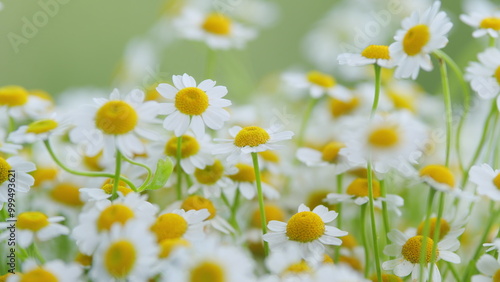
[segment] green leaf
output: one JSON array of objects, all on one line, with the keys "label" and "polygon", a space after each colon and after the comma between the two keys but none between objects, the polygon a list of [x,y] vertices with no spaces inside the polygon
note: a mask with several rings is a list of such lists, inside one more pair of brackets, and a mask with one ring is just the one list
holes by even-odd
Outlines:
[{"label": "green leaf", "polygon": [[150,183],[144,188],[142,189],[152,190],[156,190],[160,188],[164,187],[171,174],[173,170],[173,164],[172,160],[168,157],[165,159],[160,159],[158,160],[156,170],[154,174],[153,178]]}]

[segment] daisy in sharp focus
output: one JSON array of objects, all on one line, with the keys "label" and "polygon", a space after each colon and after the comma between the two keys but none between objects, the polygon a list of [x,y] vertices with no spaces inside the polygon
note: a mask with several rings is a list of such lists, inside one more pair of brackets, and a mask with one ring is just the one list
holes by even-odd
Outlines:
[{"label": "daisy in sharp focus", "polygon": [[36,170],[35,164],[24,160],[20,157],[16,156],[5,159],[0,156],[0,211],[2,208],[4,203],[8,201],[8,197],[9,189],[14,189],[16,193],[21,192],[25,193],[29,191],[31,186],[34,184],[34,177],[27,173]]},{"label": "daisy in sharp focus", "polygon": [[419,73],[420,68],[429,71],[433,69],[430,54],[434,51],[445,47],[448,42],[446,35],[449,32],[453,25],[450,21],[445,12],[440,11],[441,2],[437,1],[423,13],[413,12],[411,16],[402,21],[402,29],[398,30],[394,38],[396,42],[392,43],[389,48],[390,53],[396,63],[397,67],[394,75],[397,78],[409,78],[416,79]]},{"label": "daisy in sharp focus", "polygon": [[351,96],[348,89],[338,84],[334,77],[328,74],[318,71],[314,70],[306,73],[300,72],[288,72],[283,74],[283,80],[290,86],[299,90],[308,90],[311,97],[316,99],[324,96],[325,94],[338,99],[345,101],[349,100]]},{"label": "daisy in sharp focus", "polygon": [[8,282],[41,281],[50,282],[54,281],[61,282],[68,282],[81,281],[82,277],[83,271],[81,267],[74,263],[69,263],[67,264],[60,260],[55,260],[47,262],[42,265],[38,265],[35,260],[29,259],[22,264],[22,274],[20,273],[9,276],[6,281]]},{"label": "daisy in sharp focus", "polygon": [[493,170],[493,168],[487,164],[483,164],[481,165],[476,165],[471,168],[469,172],[471,182],[477,185],[477,194],[486,196],[491,199],[495,201],[500,201],[500,169]]},{"label": "daisy in sharp focus", "polygon": [[500,11],[489,11],[487,12],[473,12],[469,14],[462,14],[460,17],[461,20],[468,25],[476,29],[472,35],[475,38],[481,37],[487,35],[493,38],[497,38],[499,36],[500,28]]},{"label": "daisy in sharp focus", "polygon": [[164,83],[159,84],[157,91],[164,97],[173,101],[168,103],[162,103],[160,114],[167,115],[163,123],[163,127],[168,130],[172,130],[177,137],[183,135],[190,127],[196,136],[203,136],[205,132],[205,126],[215,130],[221,129],[225,121],[229,120],[229,113],[223,108],[231,105],[230,101],[222,98],[227,94],[227,88],[224,86],[215,86],[216,82],[209,79],[203,81],[197,85],[194,78],[186,74],[171,76],[174,86]]},{"label": "daisy in sharp focus", "polygon": [[500,51],[496,48],[489,48],[477,55],[479,62],[471,62],[466,69],[465,79],[469,80],[472,88],[478,94],[481,99],[491,99],[496,97],[500,91]]},{"label": "daisy in sharp focus", "polygon": [[359,66],[363,66],[367,65],[376,64],[382,67],[388,68],[392,68],[394,66],[394,62],[391,57],[389,51],[389,46],[381,45],[368,45],[360,54],[356,53],[343,53],[338,56],[337,59],[340,65]]},{"label": "daisy in sharp focus", "polygon": [[325,245],[341,245],[342,241],[339,237],[347,235],[347,232],[341,230],[336,227],[325,225],[334,220],[338,214],[334,211],[330,211],[324,206],[320,205],[316,207],[312,211],[302,203],[298,209],[298,213],[292,216],[287,223],[278,221],[270,221],[268,224],[269,233],[263,235],[263,239],[269,243],[271,250],[287,248],[289,246],[300,248],[302,258],[309,260],[309,259],[318,261],[323,257],[325,250]]}]

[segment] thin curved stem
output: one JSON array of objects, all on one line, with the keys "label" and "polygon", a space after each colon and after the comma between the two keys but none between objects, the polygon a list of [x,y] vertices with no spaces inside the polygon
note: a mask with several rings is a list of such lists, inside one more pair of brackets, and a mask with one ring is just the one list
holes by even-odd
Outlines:
[{"label": "thin curved stem", "polygon": [[117,192],[118,190],[119,183],[121,171],[121,161],[122,155],[118,148],[117,150],[116,148],[115,165],[115,172],[113,186],[111,199],[113,200],[117,198],[118,196]]},{"label": "thin curved stem", "polygon": [[367,174],[368,182],[369,210],[371,222],[371,228],[373,241],[374,251],[375,263],[378,281],[382,281],[382,275],[380,259],[380,255],[378,243],[378,238],[375,217],[374,206],[373,183],[372,176],[372,172],[371,161],[368,161],[368,169]]},{"label": "thin curved stem", "polygon": [[446,149],[445,162],[445,166],[448,166],[449,164],[451,150],[452,130],[452,112],[451,97],[448,78],[447,71],[446,62],[439,56],[440,70],[444,99],[445,103],[446,119]]},{"label": "thin curved stem", "polygon": [[374,64],[375,78],[375,91],[374,98],[371,111],[370,118],[371,118],[375,115],[378,105],[380,93],[381,81],[381,68],[378,64]]},{"label": "thin curved stem", "polygon": [[[430,188],[430,189],[427,202],[426,213],[424,225],[422,233],[422,243],[420,253],[420,273],[425,273],[423,272],[426,261],[426,251],[427,241],[430,229],[430,218],[432,213],[432,209],[433,201],[436,193],[436,189]],[[420,281],[423,281],[424,275],[420,275]]]},{"label": "thin curved stem", "polygon": [[[445,193],[441,192],[439,199],[438,212],[435,225],[433,235],[432,233],[433,244],[431,252],[431,258],[430,263],[432,266],[435,262],[437,254],[436,252],[438,243],[440,238],[440,231],[441,219],[443,214],[445,201]],[[429,281],[431,281],[434,268],[435,267],[431,267],[429,273]]]},{"label": "thin curved stem", "polygon": [[370,253],[368,247],[368,241],[366,237],[366,227],[365,227],[367,223],[366,220],[366,209],[367,205],[363,204],[362,206],[361,204],[360,217],[360,229],[362,240],[363,245],[364,247],[365,259],[365,263],[364,274],[365,278],[369,278],[370,264]]},{"label": "thin curved stem", "polygon": [[176,159],[176,167],[177,179],[176,188],[177,200],[181,200],[182,198],[182,175],[183,171],[181,165],[181,160],[182,140],[182,136],[178,136],[180,137],[177,137]]},{"label": "thin curved stem", "polygon": [[[267,234],[267,221],[265,212],[264,199],[262,189],[260,170],[258,161],[258,157],[257,153],[253,152],[251,154],[255,173],[257,190],[258,197],[259,207],[262,229],[263,234]],[[264,243],[264,253],[266,257],[269,253],[269,248],[268,244],[265,240]]]},{"label": "thin curved stem", "polygon": [[131,159],[124,155],[121,155],[121,156],[125,161],[130,163],[131,164],[142,167],[142,168],[146,169],[146,170],[148,174],[145,181],[143,185],[147,184],[150,180],[152,175],[152,170],[146,165],[135,161]]}]

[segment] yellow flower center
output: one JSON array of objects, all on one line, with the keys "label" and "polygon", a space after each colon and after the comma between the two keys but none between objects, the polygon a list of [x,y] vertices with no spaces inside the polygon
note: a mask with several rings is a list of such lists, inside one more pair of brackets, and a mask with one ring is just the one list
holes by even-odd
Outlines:
[{"label": "yellow flower center", "polygon": [[495,80],[496,78],[497,83],[499,83],[500,85],[500,65],[496,70],[494,76]]},{"label": "yellow flower center", "polygon": [[492,282],[500,282],[500,269],[496,271],[492,278]]},{"label": "yellow flower center", "polygon": [[54,129],[59,125],[56,121],[48,119],[49,120],[42,120],[36,121],[28,125],[28,127],[26,131],[28,133],[32,133],[39,134],[48,132]]},{"label": "yellow flower center", "polygon": [[358,258],[351,256],[347,256],[341,255],[339,260],[340,262],[348,265],[354,269],[360,272],[364,269],[363,268],[362,264]]},{"label": "yellow flower center", "polygon": [[332,116],[336,118],[350,113],[355,109],[356,109],[359,104],[359,100],[357,97],[353,97],[348,101],[343,101],[338,99],[332,98],[330,98],[329,109],[330,107],[330,112]]},{"label": "yellow flower center", "polygon": [[177,93],[175,97],[175,107],[182,113],[188,115],[199,115],[203,114],[209,105],[209,99],[207,94],[202,90],[196,87],[187,87],[180,90]]},{"label": "yellow flower center", "polygon": [[59,281],[57,277],[52,273],[40,267],[38,267],[34,269],[22,274],[19,281],[22,282],[42,282],[40,281],[47,282],[55,282]]},{"label": "yellow flower center", "polygon": [[111,244],[104,254],[104,264],[109,274],[114,277],[119,278],[125,278],[132,270],[136,261],[137,255],[137,251],[133,244],[129,241],[125,240],[121,240]]},{"label": "yellow flower center", "polygon": [[346,236],[342,237],[342,247],[345,247],[349,249],[354,249],[358,244],[355,238],[352,234],[347,234]]},{"label": "yellow flower center", "polygon": [[87,156],[83,156],[83,164],[89,169],[93,171],[101,171],[105,168],[99,163],[102,156],[102,151],[101,151],[96,155],[91,157]]},{"label": "yellow flower center", "polygon": [[335,79],[331,76],[318,71],[311,71],[307,74],[307,78],[309,82],[325,88],[329,88],[333,87],[336,83]]},{"label": "yellow flower center", "polygon": [[127,103],[123,101],[119,101],[113,100],[114,101],[109,101],[100,107],[97,112],[95,117],[95,121],[96,127],[104,132],[104,133],[114,135],[126,134],[127,133],[134,129],[138,122],[138,115],[134,108]]},{"label": "yellow flower center", "polygon": [[[441,239],[445,236],[447,235],[451,228],[450,225],[445,219],[441,218],[440,222],[439,239]],[[433,238],[434,234],[437,220],[438,219],[434,217],[430,219],[430,227],[428,235]],[[419,235],[423,235],[423,230],[425,223],[426,222],[421,222],[419,226],[418,227],[417,234]]]},{"label": "yellow flower center", "polygon": [[207,185],[211,185],[215,184],[219,180],[220,180],[224,173],[224,168],[222,164],[219,160],[215,160],[213,165],[208,165],[203,169],[196,168],[194,174],[194,175],[196,179],[199,183]]},{"label": "yellow flower center", "polygon": [[191,270],[190,275],[190,282],[223,282],[227,281],[225,275],[223,268],[219,264],[215,262],[205,261],[200,263]]},{"label": "yellow flower center", "polygon": [[177,248],[182,247],[189,247],[190,245],[189,241],[186,240],[181,238],[175,238],[173,239],[166,239],[162,241],[159,243],[160,247],[160,251],[159,258],[167,258],[171,253],[171,252]]},{"label": "yellow flower center", "polygon": [[38,231],[43,228],[49,225],[48,217],[44,214],[40,212],[24,212],[20,214],[19,215],[17,219],[17,227],[20,229],[24,229],[34,231]]},{"label": "yellow flower center", "polygon": [[[46,181],[55,180],[58,172],[59,171],[55,168],[45,168],[41,167],[43,168],[38,168],[34,171],[32,173],[34,180],[35,181],[33,186],[37,187],[41,184]],[[0,172],[1,170],[1,164],[2,160],[0,157]],[[0,176],[0,183],[2,182]]]},{"label": "yellow flower center", "polygon": [[411,56],[419,54],[424,46],[425,46],[430,39],[431,36],[428,25],[420,24],[409,29],[405,35],[403,42],[403,48],[406,53]]},{"label": "yellow flower center", "polygon": [[[123,185],[118,184],[117,191],[122,193],[125,197],[128,193],[133,192],[133,190]],[[112,194],[113,188],[113,184],[106,184],[101,187],[101,189],[107,194]]]},{"label": "yellow flower center", "polygon": [[219,35],[229,35],[231,31],[231,20],[227,17],[221,14],[217,13],[213,13],[209,15],[208,15],[204,22],[202,26],[205,31]]},{"label": "yellow flower center", "polygon": [[368,138],[368,142],[375,147],[384,148],[388,148],[392,147],[398,143],[399,139],[399,135],[396,128],[392,127],[383,127],[374,130],[371,132]]},{"label": "yellow flower center", "polygon": [[246,164],[240,163],[239,163],[235,165],[238,170],[237,174],[229,175],[228,177],[233,180],[239,182],[254,182],[256,178],[255,177],[255,172],[252,166]]},{"label": "yellow flower center", "polygon": [[92,263],[92,256],[86,255],[79,252],[76,257],[75,259],[75,263],[76,262],[83,266],[90,266]]},{"label": "yellow flower center", "polygon": [[[366,197],[369,195],[368,188],[369,190],[368,184],[368,180],[365,178],[356,178],[347,188],[346,194],[358,197]],[[373,179],[372,182],[373,193],[373,197],[376,198],[380,197],[380,186],[378,181]]]},{"label": "yellow flower center", "polygon": [[[420,262],[420,258],[423,240],[423,236],[417,235],[407,240],[407,241],[402,247],[402,254],[405,259],[410,262],[414,264],[418,264]],[[425,251],[425,259],[426,263],[429,263],[431,259],[432,248],[434,243],[431,238],[427,238],[426,242]],[[439,254],[439,252],[436,248],[436,258]]]},{"label": "yellow flower center", "polygon": [[448,185],[452,188],[454,187],[455,183],[454,177],[452,173],[447,167],[440,165],[428,165],[420,170],[420,176],[424,176],[432,178],[435,181],[439,183]]},{"label": "yellow flower center", "polygon": [[250,126],[241,129],[235,137],[234,144],[239,147],[243,147],[247,146],[254,147],[267,143],[268,140],[269,142],[270,136],[267,131],[262,128],[255,126]]},{"label": "yellow flower center", "polygon": [[113,204],[103,210],[99,216],[97,222],[97,227],[98,231],[110,230],[112,225],[116,223],[119,223],[123,225],[130,219],[134,217],[134,212],[130,208],[125,205],[121,204]]},{"label": "yellow flower center", "polygon": [[160,99],[162,97],[156,89],[158,85],[158,83],[152,85],[145,90],[145,101],[156,101]]},{"label": "yellow flower center", "polygon": [[346,146],[342,143],[338,142],[330,142],[323,148],[322,153],[322,160],[328,162],[333,162],[337,159],[340,149],[344,148]]},{"label": "yellow flower center", "polygon": [[183,202],[180,208],[186,210],[184,211],[192,210],[196,210],[207,209],[210,214],[210,216],[206,219],[211,219],[215,217],[216,213],[216,211],[215,207],[212,202],[210,200],[200,196],[196,195],[194,195],[187,197]]},{"label": "yellow flower center", "polygon": [[177,214],[171,213],[167,213],[159,216],[151,227],[151,231],[155,233],[157,237],[158,243],[166,239],[170,239],[181,238],[188,229],[188,224],[186,220],[181,216]]},{"label": "yellow flower center", "polygon": [[291,217],[287,224],[286,230],[286,234],[290,240],[302,242],[304,243],[313,241],[319,238],[324,234],[325,230],[325,225],[321,217],[313,212],[308,211],[304,211],[296,214]]},{"label": "yellow flower center", "polygon": [[415,112],[415,102],[413,97],[412,96],[399,94],[389,90],[388,95],[389,97],[392,101],[395,107],[399,109],[406,109],[410,111]]},{"label": "yellow flower center", "polygon": [[500,18],[493,17],[489,17],[484,19],[483,19],[480,24],[480,28],[489,29],[493,29],[497,31],[499,31],[500,29]]},{"label": "yellow flower center", "polygon": [[[500,173],[498,174],[497,174],[495,178],[493,180],[494,185],[500,190]],[[1,179],[0,182],[1,184]]]},{"label": "yellow flower center", "polygon": [[312,271],[312,270],[307,263],[308,262],[302,261],[291,265],[283,271],[285,272],[283,273],[291,273],[289,272],[296,274],[304,273],[308,273]]},{"label": "yellow flower center", "polygon": [[0,88],[0,105],[5,105],[10,107],[19,106],[26,104],[28,100],[28,92],[23,87],[17,86],[6,86]]},{"label": "yellow flower center", "polygon": [[9,172],[9,171],[12,167],[10,165],[4,158],[0,157],[0,184],[1,184],[8,180]]},{"label": "yellow flower center", "polygon": [[78,207],[83,205],[83,203],[80,199],[79,187],[71,183],[58,183],[50,193],[52,198],[56,201],[73,207]]},{"label": "yellow flower center", "polygon": [[334,209],[335,205],[326,203],[324,201],[329,193],[331,193],[331,191],[327,190],[315,190],[309,194],[306,201],[306,205],[312,209],[319,205],[323,205],[329,208],[330,209]]},{"label": "yellow flower center", "polygon": [[[273,204],[265,204],[265,208],[264,206],[266,217],[266,224],[270,222],[268,221],[274,220],[281,221],[281,222],[285,221],[285,214],[283,210],[278,206]],[[251,225],[256,228],[260,228],[262,226],[261,224],[261,220],[260,213],[259,209],[256,209],[253,213],[251,219]]]},{"label": "yellow flower center", "polygon": [[[179,138],[182,138],[181,149],[181,158],[187,158],[197,154],[200,148],[198,141],[193,137],[188,135],[184,135]],[[177,146],[178,138],[180,137],[172,137],[167,143],[165,149],[165,151],[166,155],[171,156],[176,156],[177,152]]]},{"label": "yellow flower center", "polygon": [[267,151],[263,151],[258,153],[262,158],[263,159],[266,161],[274,163],[278,163],[280,159],[279,156],[279,155],[272,151],[268,150]]},{"label": "yellow flower center", "polygon": [[[402,278],[399,277],[393,274],[382,274],[382,281],[380,282],[403,282]],[[375,274],[370,277],[371,281],[376,282],[378,282],[378,279],[376,274]]]},{"label": "yellow flower center", "polygon": [[383,59],[388,60],[390,59],[389,52],[389,47],[384,45],[370,45],[363,50],[361,54],[364,57],[370,59]]},{"label": "yellow flower center", "polygon": [[328,254],[324,254],[323,260],[322,263],[325,264],[334,264],[334,262],[332,258],[332,256],[331,258]]}]

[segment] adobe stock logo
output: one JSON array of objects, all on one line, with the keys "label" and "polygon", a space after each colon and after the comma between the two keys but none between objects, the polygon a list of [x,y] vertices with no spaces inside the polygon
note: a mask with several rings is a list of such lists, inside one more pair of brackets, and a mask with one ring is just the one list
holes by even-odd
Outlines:
[{"label": "adobe stock logo", "polygon": [[20,33],[10,32],[7,34],[7,38],[15,53],[19,53],[21,45],[28,44],[31,39],[35,38],[41,28],[45,27],[49,22],[50,19],[56,16],[59,12],[61,6],[67,4],[72,0],[39,0],[37,5],[41,8],[30,17],[21,17],[22,25]]}]

